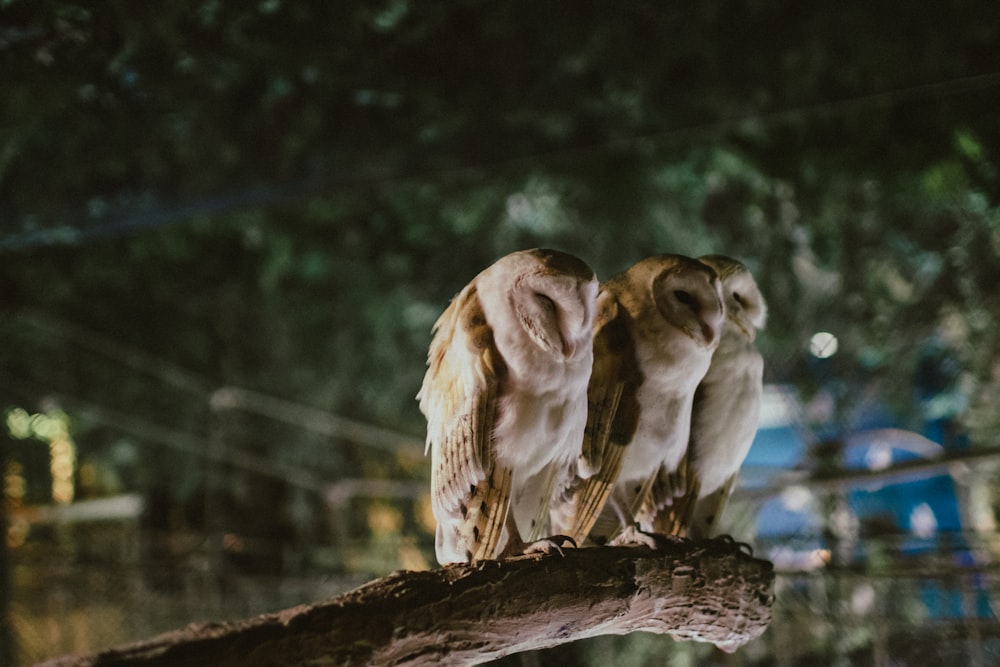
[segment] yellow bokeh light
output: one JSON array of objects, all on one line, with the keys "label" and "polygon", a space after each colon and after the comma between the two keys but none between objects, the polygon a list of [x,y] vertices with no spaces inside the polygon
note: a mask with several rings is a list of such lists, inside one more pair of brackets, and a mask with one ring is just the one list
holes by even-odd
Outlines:
[{"label": "yellow bokeh light", "polygon": [[52,486],[52,500],[59,504],[67,504],[72,502],[74,497],[74,487],[71,481],[63,480],[54,480]]},{"label": "yellow bokeh light", "polygon": [[412,539],[404,539],[399,546],[399,565],[402,569],[409,570],[426,570],[430,569],[430,565],[422,552],[418,547],[414,540]]},{"label": "yellow bokeh light", "polygon": [[72,502],[75,494],[74,475],[76,461],[74,445],[64,427],[62,429],[53,429],[55,436],[49,443],[50,455],[50,471],[52,478],[52,499],[57,503],[63,504]]},{"label": "yellow bokeh light", "polygon": [[8,524],[6,539],[7,546],[12,549],[15,549],[22,546],[26,543],[28,535],[30,531],[30,523],[23,518],[15,517],[9,521]]},{"label": "yellow bokeh light", "polygon": [[[32,414],[21,408],[14,408],[7,411],[5,421],[8,432],[12,438],[23,440],[33,438],[48,443],[50,459],[50,473],[52,477],[51,497],[54,502],[62,504],[73,502],[75,494],[75,482],[76,456],[75,445],[69,434],[69,420],[66,414],[58,410]],[[5,474],[5,488],[10,488],[6,473]]]},{"label": "yellow bokeh light", "polygon": [[422,529],[426,532],[433,535],[436,531],[436,520],[433,514],[431,499],[430,495],[426,494],[418,498],[415,504],[415,518]]},{"label": "yellow bokeh light", "polygon": [[402,516],[400,512],[394,508],[385,504],[379,503],[373,503],[368,510],[368,521],[369,527],[374,535],[390,535],[399,533],[402,526]]},{"label": "yellow bokeh light", "polygon": [[23,470],[23,466],[19,463],[15,461],[10,461],[7,465],[4,471],[4,497],[9,504],[14,507],[19,507],[22,503],[27,491],[27,485]]}]

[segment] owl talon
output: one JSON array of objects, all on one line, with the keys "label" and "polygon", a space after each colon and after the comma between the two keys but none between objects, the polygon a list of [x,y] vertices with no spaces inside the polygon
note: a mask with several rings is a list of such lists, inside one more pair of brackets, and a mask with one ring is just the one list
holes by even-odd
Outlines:
[{"label": "owl talon", "polygon": [[563,548],[568,545],[572,545],[573,548],[577,548],[577,543],[571,536],[558,534],[526,544],[522,553],[526,554],[535,553],[544,553],[548,554],[555,551],[564,556]]},{"label": "owl talon", "polygon": [[609,546],[648,546],[649,548],[656,549],[658,545],[655,535],[641,530],[638,525],[633,523],[623,529],[621,533],[609,542]]},{"label": "owl talon", "polygon": [[632,524],[627,527],[616,537],[608,543],[608,546],[645,546],[655,550],[661,549],[668,544],[674,544],[683,540],[682,538],[651,532],[644,531],[636,524]]}]

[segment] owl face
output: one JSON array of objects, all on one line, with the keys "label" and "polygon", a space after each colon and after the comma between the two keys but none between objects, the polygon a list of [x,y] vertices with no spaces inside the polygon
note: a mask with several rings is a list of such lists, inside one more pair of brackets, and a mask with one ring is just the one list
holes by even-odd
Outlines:
[{"label": "owl face", "polygon": [[753,343],[758,330],[764,327],[767,315],[766,303],[749,270],[740,262],[731,258],[715,255],[700,258],[700,261],[715,269],[721,280],[723,296],[725,300],[727,320],[731,322]]},{"label": "owl face", "polygon": [[598,283],[592,270],[576,258],[554,251],[538,250],[530,256],[532,263],[514,280],[509,293],[510,302],[518,322],[533,343],[552,356],[569,361],[590,345]]},{"label": "owl face", "polygon": [[701,347],[710,348],[718,344],[725,315],[720,283],[715,271],[695,260],[679,256],[663,256],[660,262],[661,266],[652,281],[652,295],[655,306],[665,320],[683,332]]}]

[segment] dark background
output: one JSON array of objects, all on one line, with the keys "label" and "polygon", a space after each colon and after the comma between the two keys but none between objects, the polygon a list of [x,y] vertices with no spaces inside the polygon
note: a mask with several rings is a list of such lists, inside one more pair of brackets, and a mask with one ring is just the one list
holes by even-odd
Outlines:
[{"label": "dark background", "polygon": [[[837,467],[844,439],[872,407],[914,431],[934,419],[944,448],[973,450],[994,444],[1000,422],[1000,339],[997,328],[1000,239],[1000,27],[993,2],[923,3],[846,2],[813,7],[794,2],[609,3],[447,2],[324,3],[12,2],[0,4],[0,383],[8,522],[6,661],[23,665],[62,652],[92,650],[200,620],[235,617],[322,598],[394,569],[433,564],[422,418],[415,404],[432,324],[451,296],[494,259],[515,249],[545,245],[576,253],[605,278],[654,252],[727,253],[748,263],[770,304],[770,320],[760,339],[769,383],[791,388],[804,406],[833,401],[820,419],[807,410],[796,424],[812,444],[805,465]],[[888,659],[926,618],[906,611],[881,650],[870,634],[831,630],[793,650],[794,625],[780,620],[744,664],[797,664],[796,660]],[[642,636],[572,646],[562,657],[637,665],[710,658],[704,650]],[[38,513],[53,503],[53,444],[64,426],[72,445],[72,499],[108,501],[98,522]],[[963,649],[994,652],[995,616],[960,612]],[[821,623],[840,628],[851,593],[808,598]],[[809,338],[818,330],[836,333],[840,351],[828,360],[809,355]],[[992,468],[979,488],[979,517],[993,518]]]}]

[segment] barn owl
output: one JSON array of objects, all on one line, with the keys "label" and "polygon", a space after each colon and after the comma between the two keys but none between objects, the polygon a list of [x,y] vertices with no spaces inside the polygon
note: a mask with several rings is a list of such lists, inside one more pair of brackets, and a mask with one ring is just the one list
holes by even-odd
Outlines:
[{"label": "barn owl", "polygon": [[436,557],[441,564],[494,558],[535,550],[558,549],[568,541],[563,535],[539,539],[548,527],[548,510],[554,484],[567,473],[580,451],[587,411],[587,383],[591,371],[593,323],[598,285],[594,272],[580,259],[559,251],[536,249],[510,253],[480,273],[454,298],[435,325],[428,357],[428,368],[417,398],[428,423],[427,446],[432,458],[432,506],[436,521]]},{"label": "barn owl", "polygon": [[[660,255],[646,258],[602,285],[598,298],[594,338],[594,366],[588,389],[588,413],[587,426],[575,478],[557,492],[552,511],[553,528],[581,542],[588,534],[600,542],[621,527],[630,528],[648,496],[661,468],[679,469],[687,447],[694,392],[708,368],[714,348],[718,345],[724,310],[719,281],[714,270],[696,260],[678,255]],[[606,503],[618,517],[607,511],[598,528],[593,528]]]},{"label": "barn owl", "polygon": [[654,530],[671,534],[683,534],[695,538],[708,538],[729,497],[741,466],[749,450],[757,430],[762,392],[763,358],[754,345],[757,331],[765,325],[767,311],[766,304],[751,274],[740,261],[713,254],[699,259],[719,274],[726,308],[726,317],[720,343],[713,356],[710,367],[695,393],[685,474],[678,476],[664,473],[654,488]]}]

